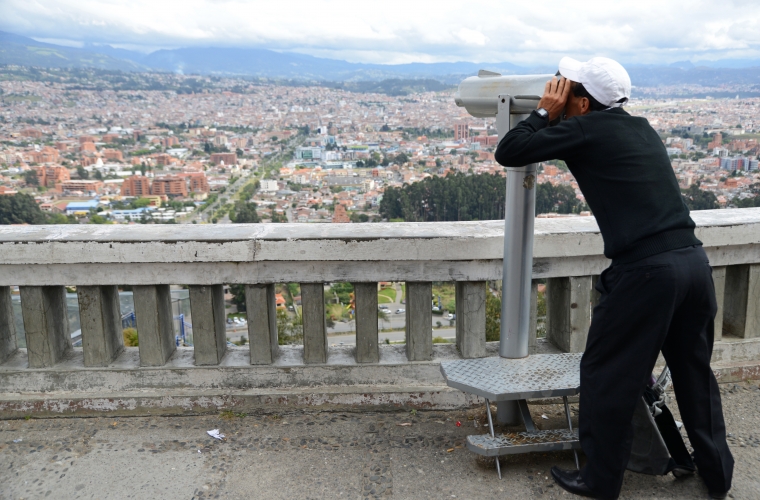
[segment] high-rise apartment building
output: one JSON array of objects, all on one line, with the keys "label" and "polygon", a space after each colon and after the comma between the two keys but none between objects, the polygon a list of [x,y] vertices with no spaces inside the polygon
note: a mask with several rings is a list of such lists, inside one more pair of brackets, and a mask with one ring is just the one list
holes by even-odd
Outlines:
[{"label": "high-rise apartment building", "polygon": [[184,178],[175,176],[158,177],[154,179],[151,186],[151,194],[161,196],[159,195],[180,196],[186,197],[188,193],[187,188],[187,184]]},{"label": "high-rise apartment building", "polygon": [[469,135],[470,123],[456,123],[454,126],[454,135],[456,141],[465,141],[469,140]]},{"label": "high-rise apartment building", "polygon": [[39,185],[49,188],[54,188],[58,185],[59,187],[62,182],[70,180],[70,175],[67,168],[60,166],[37,166],[39,167],[34,167]]},{"label": "high-rise apartment building", "polygon": [[196,173],[190,173],[183,175],[189,179],[190,188],[190,192],[201,193],[208,193],[210,189],[205,173],[201,172]]},{"label": "high-rise apartment building", "polygon": [[150,185],[148,178],[141,176],[134,175],[124,180],[124,181],[121,187],[121,196],[132,196],[139,197],[146,196],[151,194]]}]

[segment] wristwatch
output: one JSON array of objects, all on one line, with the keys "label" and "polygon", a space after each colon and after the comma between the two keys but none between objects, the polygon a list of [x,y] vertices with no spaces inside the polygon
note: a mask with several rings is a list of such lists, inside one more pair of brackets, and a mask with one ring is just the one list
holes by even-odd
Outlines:
[{"label": "wristwatch", "polygon": [[542,118],[547,119],[549,118],[549,114],[547,110],[543,108],[538,108],[536,111],[537,114]]}]

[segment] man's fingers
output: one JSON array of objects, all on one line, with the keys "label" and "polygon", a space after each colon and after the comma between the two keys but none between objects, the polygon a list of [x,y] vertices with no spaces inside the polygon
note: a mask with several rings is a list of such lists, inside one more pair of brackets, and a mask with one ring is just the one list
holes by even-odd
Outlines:
[{"label": "man's fingers", "polygon": [[572,90],[572,85],[570,81],[565,78],[564,77],[563,82],[564,88],[563,86],[562,93],[563,97],[567,97],[569,95],[571,88]]},{"label": "man's fingers", "polygon": [[547,81],[545,86],[544,95],[548,95],[551,91],[551,85],[552,81],[550,80],[548,81]]},{"label": "man's fingers", "polygon": [[552,93],[556,93],[558,88],[559,82],[556,76],[554,77],[553,77],[551,82],[552,84]]}]

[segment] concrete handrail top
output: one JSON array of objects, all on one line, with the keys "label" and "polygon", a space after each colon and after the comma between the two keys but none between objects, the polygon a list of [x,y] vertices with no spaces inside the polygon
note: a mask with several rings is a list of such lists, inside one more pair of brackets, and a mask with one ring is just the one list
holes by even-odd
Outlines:
[{"label": "concrete handrail top", "polygon": [[[501,260],[503,253],[503,221],[396,223],[328,224],[140,225],[72,225],[0,226],[0,264],[147,263],[159,263],[313,261],[477,261]],[[603,244],[595,217],[559,217],[535,219],[534,258],[602,256]],[[700,211],[691,213],[697,225],[696,235],[708,247],[760,244],[760,208]]]}]

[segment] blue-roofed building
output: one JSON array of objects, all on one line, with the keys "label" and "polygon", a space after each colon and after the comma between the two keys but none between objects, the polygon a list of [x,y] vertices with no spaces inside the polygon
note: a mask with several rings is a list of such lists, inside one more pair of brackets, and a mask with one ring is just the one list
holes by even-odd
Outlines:
[{"label": "blue-roofed building", "polygon": [[96,209],[99,205],[99,200],[95,199],[96,200],[70,202],[66,207],[66,213],[67,215],[80,213],[87,214],[92,210]]}]

